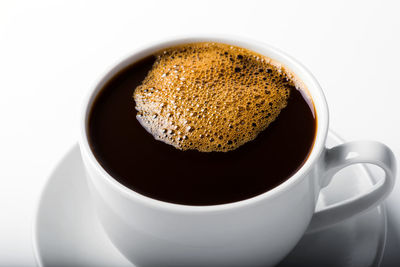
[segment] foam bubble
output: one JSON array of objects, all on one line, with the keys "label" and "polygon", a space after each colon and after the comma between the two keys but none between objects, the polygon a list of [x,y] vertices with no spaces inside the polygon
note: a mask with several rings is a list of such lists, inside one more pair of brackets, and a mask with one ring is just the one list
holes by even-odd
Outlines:
[{"label": "foam bubble", "polygon": [[295,82],[291,74],[278,64],[266,57],[246,49],[219,43],[194,43],[169,48],[156,54],[156,61],[144,80],[134,91],[138,120],[155,138],[182,150],[192,149],[204,152],[218,151],[223,152],[233,150],[249,141],[253,140],[259,133],[267,128],[278,116],[282,109],[286,107],[291,88],[295,87]]}]

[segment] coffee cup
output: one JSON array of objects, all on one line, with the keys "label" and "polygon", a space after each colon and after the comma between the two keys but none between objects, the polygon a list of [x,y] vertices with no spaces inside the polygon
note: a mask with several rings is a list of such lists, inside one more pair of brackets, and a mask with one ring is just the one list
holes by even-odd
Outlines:
[{"label": "coffee cup", "polygon": [[[374,207],[386,198],[393,188],[396,171],[396,163],[393,153],[386,145],[373,141],[357,141],[347,143],[328,149],[325,145],[329,127],[328,107],[320,85],[310,72],[301,64],[283,52],[269,45],[239,37],[197,36],[171,39],[154,43],[136,51],[110,69],[91,89],[85,101],[80,120],[80,146],[92,198],[100,221],[110,240],[125,257],[138,266],[274,266],[287,255],[306,232],[318,231]],[[121,184],[106,171],[96,158],[88,140],[88,121],[91,108],[96,97],[105,84],[120,71],[131,64],[165,48],[195,42],[217,42],[242,47],[266,56],[280,63],[292,71],[304,84],[313,102],[317,118],[316,134],[312,150],[303,165],[286,181],[266,192],[245,200],[225,204],[202,206],[195,206],[169,203],[145,196]],[[336,203],[316,213],[315,209],[320,191],[328,185],[338,171],[350,165],[360,163],[371,163],[383,169],[386,175],[366,192],[345,201]]]}]

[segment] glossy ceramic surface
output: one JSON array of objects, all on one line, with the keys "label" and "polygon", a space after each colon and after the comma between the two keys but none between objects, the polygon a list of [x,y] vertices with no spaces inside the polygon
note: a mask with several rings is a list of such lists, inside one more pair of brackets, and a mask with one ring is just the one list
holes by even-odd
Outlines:
[{"label": "glossy ceramic surface", "polygon": [[[85,173],[78,147],[74,146],[64,157],[49,178],[48,183],[43,192],[37,214],[34,230],[34,246],[36,256],[39,266],[134,266],[112,245],[97,219],[90,197],[85,177]],[[386,228],[386,216],[382,205],[365,213],[339,223],[329,228],[304,236],[293,251],[279,265],[280,267],[291,266],[350,266],[354,267],[377,266],[381,258],[384,247]],[[317,206],[317,210],[351,197],[367,190],[375,183],[374,176],[369,175],[365,167],[361,165],[354,165],[339,172],[329,186],[322,190]],[[330,133],[328,137],[327,145],[332,146],[342,143],[338,137]],[[352,182],[348,184],[350,178]]]}]

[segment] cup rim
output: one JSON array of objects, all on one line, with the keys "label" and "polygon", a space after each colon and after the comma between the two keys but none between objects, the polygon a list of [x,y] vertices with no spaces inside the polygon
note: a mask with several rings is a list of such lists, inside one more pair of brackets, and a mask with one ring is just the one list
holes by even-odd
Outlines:
[{"label": "cup rim", "polygon": [[[308,69],[295,59],[284,52],[266,43],[248,38],[238,36],[226,35],[201,35],[187,36],[188,35],[169,38],[153,42],[136,49],[111,66],[96,82],[89,91],[83,103],[80,119],[80,137],[79,141],[81,153],[87,156],[88,163],[100,173],[102,178],[113,188],[128,198],[156,208],[166,209],[183,212],[201,212],[218,211],[242,207],[247,205],[254,204],[266,199],[276,198],[306,178],[311,168],[317,161],[325,147],[325,142],[328,131],[329,117],[327,102],[322,90],[316,79]],[[218,42],[246,48],[276,60],[297,76],[305,85],[314,105],[315,113],[317,121],[316,133],[312,149],[307,159],[299,169],[290,177],[285,181],[277,186],[259,195],[246,199],[230,203],[213,205],[199,206],[179,204],[167,202],[151,198],[141,194],[127,187],[119,182],[109,174],[97,160],[89,144],[87,123],[92,105],[97,95],[103,87],[118,71],[143,58],[159,50],[176,45],[193,42]]]}]

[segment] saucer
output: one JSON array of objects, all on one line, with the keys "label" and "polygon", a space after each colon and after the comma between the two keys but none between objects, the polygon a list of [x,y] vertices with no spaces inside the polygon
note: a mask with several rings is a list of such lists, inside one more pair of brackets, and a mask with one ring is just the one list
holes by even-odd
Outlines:
[{"label": "saucer", "polygon": [[[90,198],[85,176],[85,172],[78,145],[75,145],[64,157],[55,168],[43,190],[38,207],[33,233],[33,241],[36,260],[39,266],[127,266],[134,267],[113,245],[109,240],[97,219]],[[384,205],[378,207],[339,223],[327,229],[304,236],[295,248],[278,266],[282,267],[295,266],[325,266],[355,267],[378,266],[382,257],[386,238],[386,215]],[[322,190],[317,205],[317,210],[365,191],[375,182],[374,176],[364,165],[358,164],[342,170],[334,178],[329,186]],[[327,142],[328,148],[343,142],[338,136],[330,131]]]}]

